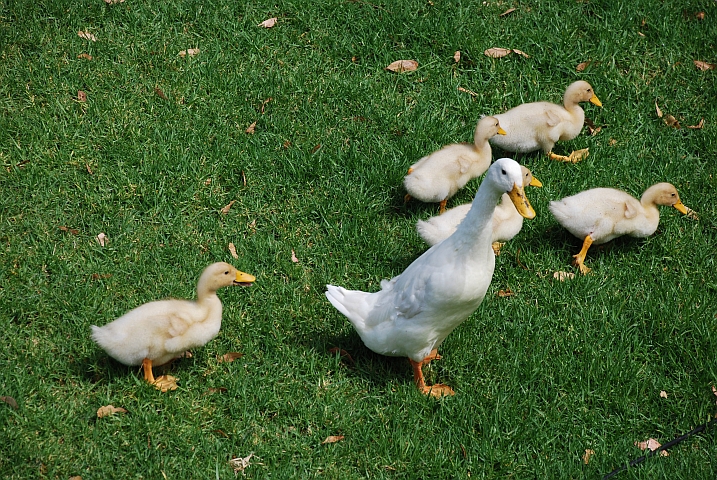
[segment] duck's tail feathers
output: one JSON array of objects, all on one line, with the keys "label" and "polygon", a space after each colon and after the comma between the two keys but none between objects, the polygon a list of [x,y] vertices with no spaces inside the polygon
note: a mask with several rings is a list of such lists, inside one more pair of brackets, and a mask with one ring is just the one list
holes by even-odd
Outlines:
[{"label": "duck's tail feathers", "polygon": [[371,294],[359,291],[347,290],[342,287],[327,285],[326,297],[331,302],[333,306],[349,319],[354,326],[359,329],[365,326],[365,316],[368,305],[366,301],[366,296]]}]

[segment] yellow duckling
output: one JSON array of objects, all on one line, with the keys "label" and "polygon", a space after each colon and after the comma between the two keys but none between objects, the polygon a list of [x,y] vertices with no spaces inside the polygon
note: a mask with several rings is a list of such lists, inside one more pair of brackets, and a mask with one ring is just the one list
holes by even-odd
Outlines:
[{"label": "yellow duckling", "polygon": [[[444,214],[431,217],[427,220],[418,220],[416,227],[418,233],[429,245],[433,246],[453,234],[468,212],[472,205],[468,203],[446,210]],[[508,194],[501,195],[501,203],[497,205],[493,214],[492,223],[493,234],[492,239],[493,249],[497,256],[500,251],[501,243],[510,240],[519,233],[523,224],[523,218],[510,200]],[[542,183],[538,179],[533,177],[532,172],[522,165],[523,185],[542,187]]]},{"label": "yellow duckling", "polygon": [[500,137],[494,137],[490,140],[491,144],[509,152],[529,152],[542,149],[551,159],[565,161],[578,161],[575,156],[564,156],[553,154],[552,149],[558,140],[566,141],[577,137],[583,127],[585,114],[579,103],[588,101],[598,106],[602,106],[591,85],[584,81],[576,81],[566,88],[562,106],[548,102],[541,102],[525,103],[513,108],[502,114],[494,115],[506,131],[507,135]]},{"label": "yellow duckling", "polygon": [[495,117],[483,117],[476,125],[473,144],[463,143],[449,145],[421,159],[409,168],[408,172],[404,179],[404,184],[408,193],[405,198],[407,202],[412,196],[426,203],[439,202],[441,214],[445,210],[446,202],[451,197],[470,180],[479,176],[485,172],[491,164],[492,152],[488,140],[496,134],[506,135]]},{"label": "yellow duckling", "polygon": [[215,292],[220,288],[234,285],[251,286],[256,277],[239,271],[230,264],[219,262],[209,266],[203,271],[197,286],[197,301],[172,299],[149,302],[130,311],[103,327],[91,326],[93,340],[113,358],[122,363],[131,366],[142,365],[145,380],[163,391],[177,389],[172,376],[163,376],[155,379],[152,372],[152,366],[165,364],[181,355],[189,349],[202,346],[214,338],[218,333],[221,325],[222,311],[222,304]]},{"label": "yellow duckling", "polygon": [[647,189],[639,201],[627,193],[616,189],[608,188],[598,188],[587,190],[561,200],[550,202],[549,209],[558,222],[572,234],[578,238],[583,239],[582,251],[575,255],[573,265],[577,266],[582,274],[586,274],[592,270],[583,264],[589,247],[593,244],[602,244],[622,235],[628,235],[641,238],[651,235],[656,231],[659,221],[658,205],[672,206],[682,213],[687,214],[688,210],[682,203],[675,187],[668,183],[658,183]]},{"label": "yellow duckling", "polygon": [[506,192],[520,214],[527,218],[533,218],[535,213],[524,194],[522,173],[518,163],[506,158],[496,161],[489,169],[476,194],[472,207],[453,235],[428,250],[406,268],[404,272],[390,280],[382,280],[380,292],[370,293],[328,285],[326,295],[333,306],[348,318],[368,348],[382,355],[408,357],[413,368],[416,385],[422,393],[438,396],[455,394],[449,386],[441,384],[426,386],[421,366],[440,358],[437,350],[447,336],[473,313],[481,303],[492,280],[495,262],[495,256],[491,248],[492,234],[491,224],[494,209],[502,194]]}]

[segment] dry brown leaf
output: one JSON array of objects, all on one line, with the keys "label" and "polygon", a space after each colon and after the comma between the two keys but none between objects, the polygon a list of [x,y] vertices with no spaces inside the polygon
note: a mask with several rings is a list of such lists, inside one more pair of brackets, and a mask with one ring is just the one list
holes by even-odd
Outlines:
[{"label": "dry brown leaf", "polygon": [[460,51],[456,51],[453,56],[454,61],[457,63],[459,62],[461,57],[461,53]]},{"label": "dry brown leaf", "polygon": [[228,214],[232,206],[236,201],[237,200],[232,200],[220,210],[222,214]]},{"label": "dry brown leaf", "polygon": [[91,175],[93,175],[93,172],[89,164],[87,163],[85,164],[87,172]]},{"label": "dry brown leaf", "polygon": [[226,353],[222,356],[217,358],[218,362],[221,363],[230,363],[237,359],[241,358],[245,354],[238,352],[229,352],[227,353]]},{"label": "dry brown leaf", "polygon": [[264,21],[257,25],[257,26],[265,28],[271,28],[275,26],[278,20],[277,16],[276,18],[275,16]]},{"label": "dry brown leaf", "polygon": [[260,111],[261,114],[264,114],[265,110],[265,106],[274,98],[270,97],[266,99],[262,102],[262,103]]},{"label": "dry brown leaf", "polygon": [[161,99],[166,100],[168,99],[166,95],[164,93],[159,87],[155,87],[154,90],[154,91]]},{"label": "dry brown leaf", "polygon": [[592,120],[588,118],[585,118],[585,125],[587,126],[589,135],[594,136],[598,134],[601,131],[602,127],[600,126],[596,126]]},{"label": "dry brown leaf", "polygon": [[82,477],[80,476],[72,476],[71,478],[70,476],[68,480],[82,480]]},{"label": "dry brown leaf", "polygon": [[234,469],[235,475],[239,472],[243,472],[250,464],[250,459],[255,456],[252,451],[248,456],[244,457],[240,457],[234,458],[229,461],[231,467]]},{"label": "dry brown leaf", "polygon": [[665,116],[664,121],[668,126],[678,129],[682,128],[681,127],[677,119],[672,115],[669,114]]},{"label": "dry brown leaf", "polygon": [[355,362],[349,353],[343,349],[341,349],[338,347],[332,347],[329,351],[330,354],[334,355],[339,352],[340,357],[342,360],[346,360],[351,366],[355,366]]},{"label": "dry brown leaf", "polygon": [[715,69],[717,66],[717,64],[713,64],[698,60],[694,60],[693,62],[698,69],[702,71],[711,70]]},{"label": "dry brown leaf", "polygon": [[78,55],[77,58],[89,60],[92,60],[93,58],[92,56],[86,53],[82,53]]},{"label": "dry brown leaf", "polygon": [[668,395],[666,391],[662,390],[661,392],[660,390],[660,397],[662,398],[666,398],[664,399],[668,398]]},{"label": "dry brown leaf", "polygon": [[656,101],[655,103],[656,113],[659,119],[663,117],[663,113],[659,107]]},{"label": "dry brown leaf", "polygon": [[685,128],[694,129],[702,129],[704,125],[704,119],[703,117],[697,125],[688,126]]},{"label": "dry brown leaf", "polygon": [[257,123],[255,120],[245,131],[245,133],[250,134],[254,134]]},{"label": "dry brown leaf", "polygon": [[581,63],[576,66],[576,70],[577,72],[581,72],[585,70],[591,63],[591,61],[587,61]]},{"label": "dry brown leaf", "polygon": [[457,88],[459,91],[467,93],[474,97],[478,96],[477,95],[477,93],[459,86]]},{"label": "dry brown leaf", "polygon": [[106,4],[111,5],[122,3],[124,3],[125,0],[104,0]]},{"label": "dry brown leaf", "polygon": [[499,17],[502,17],[507,15],[517,10],[515,9],[517,8],[509,8],[509,9],[500,14]]},{"label": "dry brown leaf", "polygon": [[325,438],[321,443],[322,445],[325,444],[335,443],[340,441],[346,438],[342,435],[333,435]]},{"label": "dry brown leaf", "polygon": [[58,228],[62,231],[71,233],[75,235],[77,235],[79,234],[79,230],[75,229],[71,229],[65,226],[59,226]]},{"label": "dry brown leaf", "polygon": [[586,449],[584,454],[582,458],[585,465],[586,465],[589,463],[591,456],[595,454],[594,450],[590,449]]},{"label": "dry brown leaf", "polygon": [[179,56],[183,58],[187,56],[193,57],[199,54],[201,49],[197,48],[189,48],[191,49],[184,50],[179,52]]},{"label": "dry brown leaf", "polygon": [[686,216],[694,220],[699,220],[699,217],[697,213],[692,209],[686,206],[685,207],[687,211],[687,212]]},{"label": "dry brown leaf", "polygon": [[388,65],[385,69],[390,71],[399,73],[417,70],[418,66],[418,62],[414,60],[397,60]]},{"label": "dry brown leaf", "polygon": [[695,14],[695,17],[699,20],[703,20],[705,17],[705,13],[706,12],[702,11]]},{"label": "dry brown leaf", "polygon": [[515,293],[511,290],[508,288],[509,289],[502,290],[502,289],[498,291],[497,295],[502,298],[508,297],[515,296]]},{"label": "dry brown leaf", "polygon": [[102,247],[106,246],[107,243],[109,239],[108,238],[105,234],[101,232],[95,237],[100,246]]},{"label": "dry brown leaf", "polygon": [[317,144],[315,147],[314,146],[310,152],[310,154],[314,154],[315,153],[320,149],[322,148],[322,144]]},{"label": "dry brown leaf", "polygon": [[555,272],[554,271],[553,278],[554,278],[560,281],[570,280],[575,278],[575,274],[571,272],[559,271]]},{"label": "dry brown leaf", "polygon": [[91,279],[94,280],[107,279],[112,277],[112,274],[102,274],[94,273],[91,275]]},{"label": "dry brown leaf", "polygon": [[9,405],[13,409],[17,410],[19,407],[16,401],[13,397],[9,396],[0,396],[0,401],[5,403]]},{"label": "dry brown leaf", "polygon": [[97,417],[100,418],[106,417],[112,415],[116,413],[127,413],[127,410],[121,407],[116,407],[112,405],[101,406],[97,411]]},{"label": "dry brown leaf", "polygon": [[237,253],[236,250],[235,246],[231,241],[228,245],[228,248],[233,258],[237,259],[239,258]]},{"label": "dry brown leaf", "polygon": [[639,36],[644,37],[645,37],[645,33],[644,35],[643,33],[638,31],[639,32],[637,32]]},{"label": "dry brown leaf", "polygon": [[[208,388],[207,393],[213,394],[216,393],[223,393],[227,391],[227,387],[212,387]],[[218,432],[221,432],[224,436],[228,438],[228,437],[225,433],[220,430],[218,430]],[[217,431],[216,429],[215,432],[217,432]]]},{"label": "dry brown leaf", "polygon": [[[646,441],[638,442],[634,442],[634,445],[638,446],[642,450],[649,449],[650,451],[654,451],[661,447],[661,445],[655,438],[651,438]],[[664,450],[659,453],[660,456],[669,456],[669,453]]]},{"label": "dry brown leaf", "polygon": [[530,56],[524,52],[520,50],[516,49],[512,49],[512,53],[513,52],[522,56],[526,58],[530,58]]},{"label": "dry brown leaf", "polygon": [[77,98],[78,102],[86,102],[87,100],[87,96],[85,92],[81,90],[78,90],[77,94]]},{"label": "dry brown leaf", "polygon": [[298,263],[299,261],[299,260],[296,256],[294,251],[292,248],[291,253],[291,261],[294,263]]},{"label": "dry brown leaf", "polygon": [[97,40],[95,36],[91,33],[86,31],[78,31],[78,36],[81,38],[91,41],[96,42]]},{"label": "dry brown leaf", "polygon": [[511,50],[509,49],[497,47],[493,47],[484,51],[484,55],[485,55],[492,58],[501,58],[511,53]]}]

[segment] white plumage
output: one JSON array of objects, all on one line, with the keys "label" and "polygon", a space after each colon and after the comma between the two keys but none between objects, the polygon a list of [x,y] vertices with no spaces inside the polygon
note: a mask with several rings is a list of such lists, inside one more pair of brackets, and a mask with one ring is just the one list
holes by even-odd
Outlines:
[{"label": "white plumage", "polygon": [[535,214],[523,192],[523,176],[519,165],[511,159],[499,159],[491,166],[477,193],[471,209],[454,234],[424,253],[396,277],[381,282],[381,291],[369,293],[328,285],[326,295],[330,302],[349,319],[368,348],[383,355],[409,357],[414,368],[414,377],[420,390],[434,395],[453,394],[451,388],[444,385],[425,386],[421,369],[422,365],[437,357],[436,350],[450,333],[473,313],[481,303],[492,279],[495,257],[491,248],[492,232],[491,224],[493,211],[501,195],[508,191],[517,209],[528,218],[533,218]]}]

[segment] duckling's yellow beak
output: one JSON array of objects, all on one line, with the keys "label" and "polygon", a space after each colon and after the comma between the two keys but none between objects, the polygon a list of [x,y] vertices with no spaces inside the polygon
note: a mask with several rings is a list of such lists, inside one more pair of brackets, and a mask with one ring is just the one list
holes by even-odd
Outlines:
[{"label": "duckling's yellow beak", "polygon": [[236,279],[234,281],[234,285],[251,286],[256,280],[254,276],[240,271],[237,271],[236,275]]},{"label": "duckling's yellow beak", "polygon": [[531,186],[538,187],[542,187],[543,185],[537,178],[533,177],[529,184]]},{"label": "duckling's yellow beak", "polygon": [[602,107],[602,103],[601,102],[595,94],[593,94],[593,95],[589,100],[589,102],[597,106]]},{"label": "duckling's yellow beak", "polygon": [[536,214],[525,194],[523,187],[515,184],[512,190],[508,192],[509,198],[510,198],[519,214],[525,218],[530,219],[534,218]]},{"label": "duckling's yellow beak", "polygon": [[507,134],[505,130],[501,127],[499,126],[497,133],[497,134],[501,135],[505,135]]},{"label": "duckling's yellow beak", "polygon": [[677,203],[672,206],[677,209],[680,213],[684,214],[688,214],[688,211],[685,205],[680,201],[677,202]]}]

